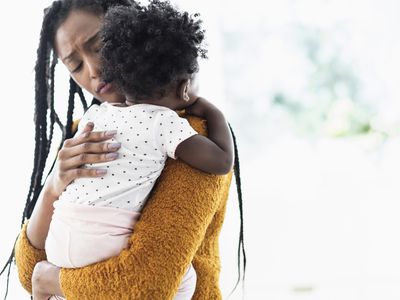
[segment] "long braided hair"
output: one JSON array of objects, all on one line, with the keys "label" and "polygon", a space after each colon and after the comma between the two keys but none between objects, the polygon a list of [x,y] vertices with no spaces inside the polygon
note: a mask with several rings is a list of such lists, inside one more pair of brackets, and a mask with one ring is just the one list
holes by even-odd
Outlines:
[{"label": "long braided hair", "polygon": [[[62,123],[54,107],[55,69],[58,59],[54,49],[54,37],[56,32],[59,27],[67,18],[72,11],[80,9],[96,13],[100,13],[104,14],[111,6],[119,5],[128,6],[134,3],[129,0],[57,0],[52,3],[52,5],[45,9],[37,52],[37,58],[35,68],[35,107],[34,112],[35,134],[35,144],[33,168],[28,193],[24,210],[22,215],[21,228],[26,220],[30,218],[38,198],[43,186],[43,174],[51,147],[55,124],[60,128],[62,135],[62,144],[65,139],[71,138],[73,134],[72,130],[73,114],[75,103],[75,95],[78,94],[85,111],[87,108],[87,102],[81,89],[72,78],[70,78],[67,117],[65,124]],[[14,249],[15,243],[11,254],[0,273],[1,276],[8,267],[7,276],[7,285],[5,295],[6,300],[8,293],[10,269],[15,257]]]},{"label": "long braided hair", "polygon": [[[34,163],[25,207],[22,215],[21,226],[30,218],[44,184],[43,176],[52,143],[55,124],[61,129],[62,136],[61,146],[65,140],[73,136],[72,127],[76,93],[78,95],[84,110],[88,107],[87,102],[81,89],[71,77],[69,81],[69,91],[67,115],[65,124],[63,124],[55,110],[54,105],[55,71],[58,59],[54,49],[54,37],[58,28],[67,18],[72,11],[80,9],[96,13],[104,14],[110,7],[119,5],[128,6],[135,4],[134,0],[56,0],[45,10],[42,24],[35,68],[35,108],[34,112],[35,138]],[[244,247],[243,222],[243,210],[238,150],[234,134],[231,127],[232,134],[234,138],[235,156],[234,174],[235,174],[238,195],[240,215],[240,230],[238,250],[238,279],[234,289],[235,290],[241,279],[245,280],[246,260],[246,255]],[[7,299],[11,266],[15,260],[15,249],[16,238],[11,254],[0,273],[0,277],[7,269],[7,285],[4,299]],[[54,161],[50,169],[50,173],[54,165]],[[98,102],[95,98],[93,102]]]}]

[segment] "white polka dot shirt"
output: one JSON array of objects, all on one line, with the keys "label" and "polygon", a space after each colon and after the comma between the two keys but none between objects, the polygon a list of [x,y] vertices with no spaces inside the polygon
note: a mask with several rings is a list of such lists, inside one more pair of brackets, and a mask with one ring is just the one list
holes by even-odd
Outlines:
[{"label": "white polka dot shirt", "polygon": [[180,143],[197,133],[189,124],[187,120],[178,116],[177,113],[165,107],[146,104],[140,104],[124,107],[115,106],[106,102],[99,105],[92,105],[81,119],[78,129],[78,135],[89,121],[95,124],[94,131],[117,130],[117,135],[107,142],[120,142],[119,157],[115,160],[110,162],[85,165],[81,168],[107,169],[107,174],[100,178],[80,178],[73,181],[62,194],[59,200],[95,206],[111,207],[140,212],[143,207],[150,192],[161,172],[168,156],[175,159],[175,150]]}]

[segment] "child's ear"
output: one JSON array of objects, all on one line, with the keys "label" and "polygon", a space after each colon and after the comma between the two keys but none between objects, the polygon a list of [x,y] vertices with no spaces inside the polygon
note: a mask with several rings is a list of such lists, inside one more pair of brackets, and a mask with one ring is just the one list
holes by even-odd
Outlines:
[{"label": "child's ear", "polygon": [[178,97],[186,102],[190,100],[189,93],[191,80],[189,79],[185,79],[187,80],[183,80],[178,87]]}]

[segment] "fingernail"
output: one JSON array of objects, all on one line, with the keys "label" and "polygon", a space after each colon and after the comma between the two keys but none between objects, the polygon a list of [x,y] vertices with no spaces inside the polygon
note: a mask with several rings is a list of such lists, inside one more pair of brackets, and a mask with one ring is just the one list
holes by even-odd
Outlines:
[{"label": "fingernail", "polygon": [[120,148],[121,147],[121,143],[112,143],[108,144],[108,149],[111,150],[115,150]]},{"label": "fingernail", "polygon": [[116,130],[112,130],[110,131],[106,131],[106,136],[110,136],[111,137],[115,135],[116,135],[117,131]]},{"label": "fingernail", "polygon": [[94,123],[93,122],[89,122],[88,121],[87,126],[94,127]]},{"label": "fingernail", "polygon": [[96,170],[96,174],[99,175],[103,175],[107,173],[107,170],[103,170],[99,169],[101,170]]},{"label": "fingernail", "polygon": [[106,158],[109,159],[114,159],[118,157],[118,153],[112,152],[114,153],[110,153],[106,154]]}]

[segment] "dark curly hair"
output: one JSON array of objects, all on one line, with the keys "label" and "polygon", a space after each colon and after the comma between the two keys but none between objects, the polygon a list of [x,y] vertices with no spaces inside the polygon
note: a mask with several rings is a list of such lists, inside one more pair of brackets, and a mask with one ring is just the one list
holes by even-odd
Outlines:
[{"label": "dark curly hair", "polygon": [[[173,9],[169,3],[156,1],[152,1],[149,6],[145,8],[140,6],[133,0],[56,0],[45,10],[42,24],[35,68],[35,113],[34,117],[35,131],[35,143],[34,162],[30,185],[22,218],[21,226],[31,216],[43,186],[43,176],[53,138],[54,126],[58,126],[62,132],[62,141],[73,136],[72,125],[76,94],[78,94],[84,109],[87,110],[87,103],[82,91],[72,78],[69,79],[69,92],[67,116],[65,125],[60,119],[54,108],[55,70],[58,60],[54,47],[54,37],[58,28],[68,17],[73,10],[82,10],[101,15],[107,14],[110,19],[111,14],[124,16],[123,11],[130,12],[143,21],[140,31],[122,20],[133,20],[132,15],[128,14],[120,21],[128,28],[130,33],[121,31],[115,36],[111,35],[109,39],[116,48],[122,45],[121,49],[127,49],[125,53],[121,50],[114,61],[120,63],[110,70],[109,76],[114,77],[114,71],[117,76],[119,70],[134,74],[134,77],[124,77],[127,83],[136,83],[136,80],[129,80],[138,76],[137,86],[143,85],[145,93],[140,91],[145,97],[149,90],[160,93],[173,81],[194,73],[198,70],[197,60],[198,56],[206,58],[206,52],[200,45],[204,38],[204,32],[200,27],[201,21],[195,21],[186,13],[180,13]],[[238,250],[238,279],[235,288],[243,275],[243,280],[246,267],[246,255],[244,250],[242,197],[241,192],[239,160],[236,141],[234,137],[235,153],[235,173],[237,185],[241,223]],[[11,267],[15,260],[14,246],[6,263],[0,272],[0,276],[7,271],[7,282],[4,299],[7,299]],[[106,25],[110,28],[119,29],[116,25],[112,25],[112,18]],[[124,48],[126,44],[124,38],[128,41],[134,41],[128,48]],[[241,256],[243,260],[243,274],[240,269]],[[140,33],[137,41],[132,35]],[[130,52],[131,47],[138,52]],[[126,69],[121,68],[126,61]],[[141,44],[143,40],[149,43]],[[105,47],[103,52],[109,51]],[[142,74],[148,76],[140,78]]]},{"label": "dark curly hair", "polygon": [[[67,119],[66,125],[63,125],[54,109],[54,79],[55,69],[58,59],[54,49],[54,42],[55,34],[59,27],[68,17],[71,12],[77,10],[82,10],[103,16],[113,6],[125,7],[137,5],[133,0],[59,0],[53,2],[52,5],[45,9],[40,36],[39,46],[37,50],[37,58],[35,68],[35,116],[34,120],[35,124],[35,149],[34,166],[31,179],[31,186],[28,192],[27,201],[22,218],[22,224],[26,218],[29,219],[36,203],[37,198],[41,190],[43,173],[46,163],[52,141],[54,124],[57,124],[63,132],[63,140],[72,137],[73,133],[71,132],[72,126],[74,106],[74,98],[77,93],[80,97],[84,108],[86,111],[87,104],[81,89],[71,77],[70,83]],[[48,119],[51,124],[46,124]]]},{"label": "dark curly hair", "polygon": [[103,80],[112,81],[128,96],[134,99],[158,98],[162,97],[182,79],[187,79],[198,70],[197,57],[206,58],[207,51],[203,48],[204,32],[201,27],[202,21],[198,19],[198,14],[191,16],[186,12],[180,12],[171,5],[169,1],[152,0],[148,6],[122,7],[113,7],[106,14],[102,34],[103,46],[101,52],[103,60]]}]

